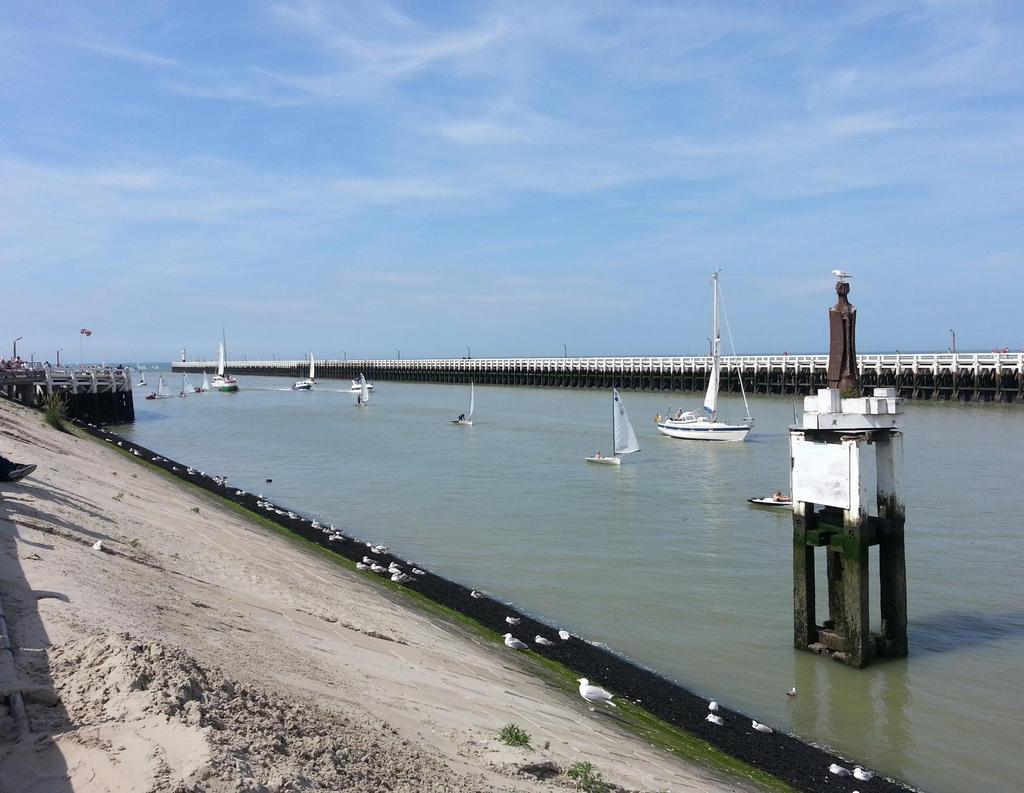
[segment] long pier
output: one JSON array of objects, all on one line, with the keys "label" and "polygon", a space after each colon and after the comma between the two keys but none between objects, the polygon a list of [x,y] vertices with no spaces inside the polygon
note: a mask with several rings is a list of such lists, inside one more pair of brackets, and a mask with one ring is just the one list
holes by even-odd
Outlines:
[{"label": "long pier", "polygon": [[131,370],[101,367],[66,368],[44,367],[0,370],[0,395],[32,407],[42,407],[48,394],[58,394],[64,397],[66,417],[101,424],[131,422],[135,419]]},{"label": "long pier", "polygon": [[[586,357],[328,360],[315,362],[318,379],[355,379],[361,373],[371,380],[435,383],[475,383],[516,386],[579,388],[620,388],[656,391],[704,391],[712,359],[705,357]],[[905,354],[858,355],[861,383],[865,396],[875,387],[896,388],[899,395],[908,399],[1024,403],[1024,353],[943,353]],[[826,386],[828,355],[787,355],[723,356],[721,387],[723,391],[740,392],[740,378],[748,394],[806,395]],[[283,361],[229,361],[225,369],[230,374],[303,378],[308,372],[309,360]],[[215,372],[216,361],[185,361],[172,364],[174,372]]]}]

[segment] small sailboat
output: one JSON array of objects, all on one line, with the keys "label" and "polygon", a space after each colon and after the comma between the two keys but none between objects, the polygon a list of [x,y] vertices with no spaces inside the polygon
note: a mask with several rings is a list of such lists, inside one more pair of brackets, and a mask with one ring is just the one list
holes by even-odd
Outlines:
[{"label": "small sailboat", "polygon": [[167,389],[165,378],[161,375],[159,379],[158,388],[156,392],[146,396],[146,400],[164,399],[168,398],[170,395]]},{"label": "small sailboat", "polygon": [[361,374],[359,378],[351,380],[350,393],[357,393],[361,392],[363,385],[370,391],[374,390],[374,385],[371,383],[366,383],[363,375]]},{"label": "small sailboat", "polygon": [[718,396],[720,381],[720,303],[719,274],[716,270],[712,277],[713,293],[713,330],[712,365],[703,407],[704,412],[679,410],[674,417],[662,419],[659,415],[655,422],[660,433],[673,438],[712,441],[744,441],[749,433],[753,423],[741,378],[740,385],[747,416],[742,423],[730,423],[718,420]]},{"label": "small sailboat", "polygon": [[207,375],[206,371],[204,369],[203,374],[203,380],[201,386],[197,390],[197,392],[207,392],[210,388],[210,384]]},{"label": "small sailboat", "polygon": [[187,373],[183,373],[182,378],[182,388],[179,396],[183,397],[195,392],[192,386]]},{"label": "small sailboat", "polygon": [[309,361],[309,374],[307,379],[299,380],[292,386],[292,390],[311,390],[316,381],[315,380],[315,360],[312,352],[311,351]]},{"label": "small sailboat", "polygon": [[592,457],[584,458],[589,462],[601,464],[621,465],[621,455],[639,452],[640,448],[638,441],[621,398],[616,389],[612,391],[612,421],[613,451],[612,456],[605,456],[598,452]]},{"label": "small sailboat", "polygon": [[223,392],[237,392],[239,389],[236,381],[234,377],[225,374],[226,352],[226,345],[223,330],[222,333],[222,339],[219,344],[218,366],[217,373],[214,377],[212,383],[214,389]]},{"label": "small sailboat", "polygon": [[364,376],[361,374],[359,379],[360,391],[356,399],[356,405],[359,407],[364,407],[368,405],[369,401],[369,388]]},{"label": "small sailboat", "polygon": [[461,426],[473,426],[474,400],[474,385],[471,381],[469,412],[468,414],[462,414],[456,419],[452,420],[452,423]]},{"label": "small sailboat", "polygon": [[144,372],[141,370],[145,367],[140,366],[142,365],[137,365],[139,372],[139,380],[137,386],[141,387],[145,387],[147,385]]}]

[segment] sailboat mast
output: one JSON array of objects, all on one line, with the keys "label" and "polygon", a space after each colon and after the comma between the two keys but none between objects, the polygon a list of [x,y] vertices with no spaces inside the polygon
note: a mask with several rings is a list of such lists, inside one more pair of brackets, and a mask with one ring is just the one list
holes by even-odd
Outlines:
[{"label": "sailboat mast", "polygon": [[613,387],[612,412],[612,424],[611,428],[612,432],[612,455],[615,456],[617,452],[616,444],[617,440],[615,423],[616,421],[616,391]]}]

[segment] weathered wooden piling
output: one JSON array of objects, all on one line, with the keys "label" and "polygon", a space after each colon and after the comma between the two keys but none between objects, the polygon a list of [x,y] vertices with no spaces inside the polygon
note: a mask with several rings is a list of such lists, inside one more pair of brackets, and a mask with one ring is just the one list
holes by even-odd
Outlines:
[{"label": "weathered wooden piling", "polygon": [[[794,646],[823,654],[860,669],[877,657],[907,656],[907,611],[904,539],[905,513],[902,491],[903,445],[902,425],[903,401],[894,388],[875,388],[869,397],[844,397],[840,385],[849,393],[859,393],[858,373],[851,354],[856,313],[846,300],[849,285],[841,282],[837,289],[841,300],[831,313],[832,343],[830,354],[843,363],[830,369],[830,386],[805,399],[802,423],[790,429],[793,516]],[[870,631],[869,549],[877,544],[879,552],[881,630],[876,635]],[[818,624],[815,598],[816,548],[824,548],[828,599],[828,619]],[[875,485],[868,481],[868,456],[874,455]]]},{"label": "weathered wooden piling", "polygon": [[55,393],[64,397],[66,417],[101,424],[133,422],[135,417],[131,374],[130,370],[105,367],[88,367],[77,369],[46,367],[42,368],[0,371],[0,395],[32,407],[42,407],[47,396]]}]

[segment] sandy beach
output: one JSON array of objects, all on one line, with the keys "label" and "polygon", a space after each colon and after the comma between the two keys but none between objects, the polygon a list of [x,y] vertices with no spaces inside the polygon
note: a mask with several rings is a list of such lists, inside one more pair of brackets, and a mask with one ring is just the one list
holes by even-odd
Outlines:
[{"label": "sandy beach", "polygon": [[[576,784],[564,773],[572,764],[589,760],[608,782],[630,791],[741,791],[759,788],[685,763],[624,730],[608,712],[591,711],[585,701],[543,681],[519,654],[423,610],[310,548],[239,514],[217,499],[149,470],[107,444],[44,427],[40,414],[0,401],[0,454],[40,466],[31,478],[0,488],[0,591],[14,656],[0,665],[2,692],[23,691],[25,715],[4,709],[0,738],[0,791],[275,791],[298,790],[479,791],[564,790]],[[496,736],[509,722],[521,726],[531,736],[530,748],[507,747]]]}]

